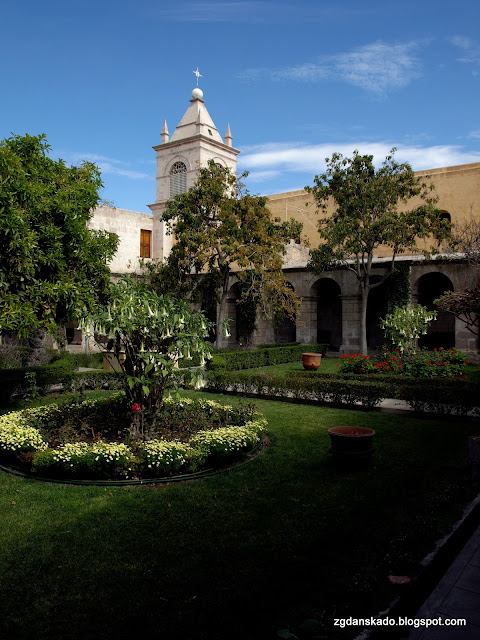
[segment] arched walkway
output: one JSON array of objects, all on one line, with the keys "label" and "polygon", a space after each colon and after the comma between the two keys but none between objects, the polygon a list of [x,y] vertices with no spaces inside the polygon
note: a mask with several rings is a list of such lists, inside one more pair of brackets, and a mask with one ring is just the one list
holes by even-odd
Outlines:
[{"label": "arched walkway", "polygon": [[[446,348],[455,346],[455,318],[452,314],[445,312],[437,311],[437,319],[430,324],[426,335],[421,336],[419,340],[419,346],[423,348],[433,348],[442,346]],[[417,295],[418,303],[432,310],[436,309],[433,301],[439,297],[445,292],[454,290],[452,282],[446,275],[438,272],[432,272],[421,276],[417,282]]]},{"label": "arched walkway", "polygon": [[322,278],[312,285],[311,296],[316,302],[316,339],[317,343],[328,343],[330,350],[339,351],[342,344],[342,308],[341,291],[340,287],[336,281],[330,278]]},{"label": "arched walkway", "polygon": [[[274,320],[274,337],[275,343],[289,343],[296,342],[297,338],[297,330],[295,321],[287,317],[277,317]],[[286,284],[294,291],[294,287],[289,283]]]},{"label": "arched walkway", "polygon": [[[388,307],[387,288],[385,283],[369,291],[366,322],[367,324],[367,344],[369,348],[374,350],[379,349],[384,345],[384,333],[378,321],[386,316]],[[372,284],[381,279],[380,276],[372,276],[371,280]]]}]

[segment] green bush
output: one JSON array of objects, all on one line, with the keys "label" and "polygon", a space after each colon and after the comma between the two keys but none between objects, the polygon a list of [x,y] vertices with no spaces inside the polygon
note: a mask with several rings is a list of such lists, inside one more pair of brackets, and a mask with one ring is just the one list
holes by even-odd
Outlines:
[{"label": "green bush", "polygon": [[121,376],[118,372],[111,370],[99,370],[97,371],[76,372],[72,377],[69,384],[69,389],[74,392],[87,389],[90,390],[99,390],[103,389],[112,390],[123,389],[123,381]]},{"label": "green bush", "polygon": [[469,413],[480,415],[480,382],[476,381],[472,382],[466,379],[437,379],[433,380],[426,379],[403,379],[397,388],[397,397],[407,402],[415,411],[447,415],[455,414],[462,415]]},{"label": "green bush", "polygon": [[301,375],[289,377],[241,372],[228,372],[214,371],[207,374],[207,389],[216,392],[233,392],[243,394],[259,395],[270,398],[282,398],[318,402],[332,403],[338,405],[360,405],[367,409],[374,407],[385,397],[390,397],[391,384],[378,380],[364,380],[340,378],[334,374],[312,375]]},{"label": "green bush", "polygon": [[207,364],[208,370],[223,370],[228,371],[245,369],[286,363],[300,361],[303,353],[307,350],[311,352],[326,354],[328,348],[328,344],[304,345],[295,344],[290,346],[267,346],[262,348],[245,351],[222,352],[220,356],[217,352]]},{"label": "green bush", "polygon": [[8,402],[15,393],[21,394],[29,388],[30,383],[26,374],[35,373],[36,377],[36,385],[45,393],[51,385],[62,384],[69,384],[73,376],[73,372],[75,365],[68,359],[63,358],[56,361],[51,364],[37,367],[29,367],[14,369],[0,371],[0,402]]},{"label": "green bush", "polygon": [[118,443],[109,443],[98,441],[91,444],[84,442],[67,443],[57,449],[49,449],[36,452],[33,458],[32,471],[39,475],[50,475],[54,477],[91,478],[102,479],[118,475],[127,477],[132,473],[137,461],[126,444]]},{"label": "green bush", "polygon": [[287,377],[273,374],[258,374],[242,372],[209,371],[207,377],[207,390],[222,393],[234,393],[278,399],[282,398],[312,402],[354,405],[360,405],[367,410],[378,405],[382,399],[391,398],[405,400],[415,411],[464,415],[470,412],[480,414],[480,381],[470,381],[466,378],[454,379],[441,378],[429,379],[419,379],[411,377],[385,374],[368,376],[349,373],[329,374],[310,371],[299,371]]},{"label": "green bush", "polygon": [[[148,477],[164,476],[182,471],[194,471],[209,461],[247,451],[259,441],[267,423],[251,404],[234,407],[206,400],[165,399],[165,422],[157,425],[157,432],[149,434],[148,441],[127,437],[128,425],[117,418],[128,412],[129,403],[123,392],[100,399],[72,400],[61,405],[55,403],[8,413],[0,417],[0,459],[44,477],[55,478],[81,478],[90,479]],[[123,437],[125,442],[117,441]]]},{"label": "green bush", "polygon": [[369,374],[394,374],[418,378],[431,377],[449,377],[461,375],[468,360],[464,353],[454,348],[445,349],[441,347],[430,350],[420,350],[416,352],[402,353],[398,350],[391,352],[386,351],[380,354],[369,355],[357,354],[344,354],[340,369],[342,373]]}]

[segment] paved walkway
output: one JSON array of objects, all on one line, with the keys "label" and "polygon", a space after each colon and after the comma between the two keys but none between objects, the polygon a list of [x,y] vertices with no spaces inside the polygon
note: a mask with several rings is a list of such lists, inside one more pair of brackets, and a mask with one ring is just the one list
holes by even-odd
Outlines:
[{"label": "paved walkway", "polygon": [[480,527],[478,527],[438,584],[414,617],[418,619],[437,618],[465,618],[468,626],[433,626],[428,629],[424,628],[413,629],[408,637],[409,640],[479,640],[480,636]]}]

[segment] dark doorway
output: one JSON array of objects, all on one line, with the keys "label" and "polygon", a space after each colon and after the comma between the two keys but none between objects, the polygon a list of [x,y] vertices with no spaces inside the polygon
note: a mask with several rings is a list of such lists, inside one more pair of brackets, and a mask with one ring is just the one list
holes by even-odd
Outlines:
[{"label": "dark doorway", "polygon": [[339,351],[342,343],[342,309],[341,290],[339,285],[333,280],[329,278],[323,278],[313,285],[313,293],[317,300],[317,342],[323,344],[329,344],[329,349],[335,351]]},{"label": "dark doorway", "polygon": [[[437,310],[437,318],[430,325],[427,331],[426,335],[422,335],[419,339],[419,347],[430,349],[441,347],[448,348],[455,346],[455,317],[450,313]],[[425,306],[430,310],[436,310],[433,301],[446,292],[454,290],[452,282],[446,275],[438,272],[434,272],[421,276],[418,282],[418,304]]]},{"label": "dark doorway", "polygon": [[[366,319],[367,327],[367,344],[369,349],[376,350],[381,348],[384,343],[384,333],[379,323],[380,319],[386,316],[388,308],[387,290],[385,283],[369,291]],[[373,284],[382,278],[379,276],[372,276],[371,281]]]}]

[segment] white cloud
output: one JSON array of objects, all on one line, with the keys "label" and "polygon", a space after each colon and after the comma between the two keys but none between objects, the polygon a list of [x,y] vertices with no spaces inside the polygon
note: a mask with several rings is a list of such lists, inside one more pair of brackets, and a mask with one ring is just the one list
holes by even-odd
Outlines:
[{"label": "white cloud", "polygon": [[241,78],[255,80],[268,77],[272,80],[293,80],[307,82],[317,82],[323,79],[337,79],[377,94],[384,94],[387,90],[402,88],[420,75],[420,61],[415,52],[420,47],[419,43],[390,44],[379,41],[350,51],[333,55],[323,56],[312,62],[307,62],[281,69],[256,68],[247,70],[241,74]]},{"label": "white cloud", "polygon": [[322,172],[325,167],[325,158],[330,157],[336,152],[350,158],[356,148],[361,154],[373,155],[375,164],[379,167],[393,147],[398,147],[395,157],[398,162],[408,162],[414,170],[423,170],[476,162],[480,162],[480,152],[466,150],[458,145],[437,145],[433,146],[403,145],[385,141],[371,142],[359,141],[355,143],[333,143],[314,145],[299,143],[268,144],[247,148],[242,155],[241,162],[242,166],[252,171],[252,175],[260,177],[256,182],[270,178],[272,173],[277,177],[294,179],[295,174],[304,173],[312,176]]},{"label": "white cloud", "polygon": [[450,43],[457,47],[463,51],[462,57],[458,58],[458,61],[462,62],[476,65],[480,65],[480,45],[469,37],[461,36],[456,35],[450,38]]}]

